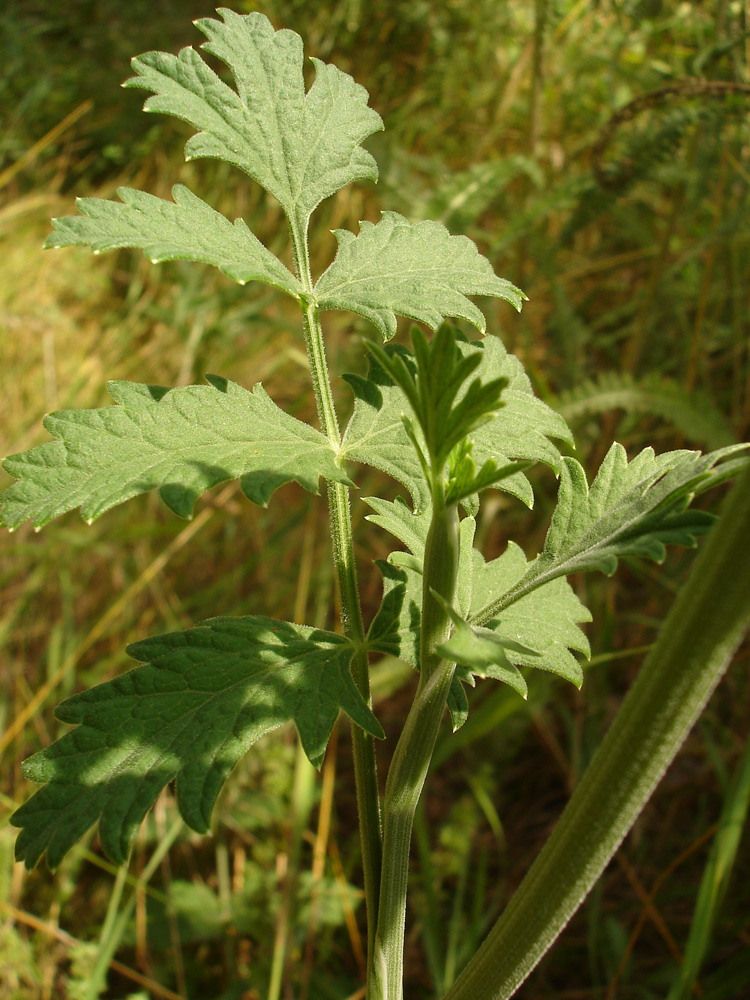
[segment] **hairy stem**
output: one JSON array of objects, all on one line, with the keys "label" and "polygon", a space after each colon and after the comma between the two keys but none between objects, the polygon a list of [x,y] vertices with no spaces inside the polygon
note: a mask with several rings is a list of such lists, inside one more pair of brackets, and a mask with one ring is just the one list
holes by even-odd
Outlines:
[{"label": "hairy stem", "polygon": [[750,624],[750,561],[743,555],[750,550],[750,465],[733,489],[717,526],[712,530],[639,675],[547,843],[483,945],[448,992],[444,1000],[508,1000],[547,951],[595,883],[644,806],[699,715]]},{"label": "hairy stem", "polygon": [[420,642],[420,678],[416,695],[394,753],[387,780],[383,808],[384,825],[383,862],[373,976],[369,984],[368,1000],[403,1000],[403,955],[410,842],[415,813],[426,777],[456,664],[445,660],[435,652],[435,647],[448,638],[451,622],[444,608],[433,596],[434,590],[449,602],[453,602],[458,568],[458,513],[455,505],[445,508],[439,498],[433,505],[433,516],[427,539],[423,575],[423,597]]},{"label": "hairy stem", "polygon": [[[354,724],[351,728],[356,789],[359,816],[368,934],[368,977],[373,958],[380,881],[382,838],[377,772],[373,737]],[[336,448],[340,445],[341,437],[332,394],[319,315],[314,302],[306,231],[292,224],[292,236],[295,267],[307,298],[303,304],[303,328],[317,408],[321,429]],[[358,589],[348,488],[340,483],[328,482],[328,499],[334,561],[340,594],[342,626],[345,635],[360,644],[364,639],[364,628]],[[354,680],[364,700],[371,706],[367,653],[363,649],[354,656],[351,666]]]}]

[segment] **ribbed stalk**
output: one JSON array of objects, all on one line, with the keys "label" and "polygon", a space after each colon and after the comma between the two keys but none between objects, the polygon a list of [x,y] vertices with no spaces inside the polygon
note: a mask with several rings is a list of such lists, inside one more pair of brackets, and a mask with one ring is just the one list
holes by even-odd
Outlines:
[{"label": "ribbed stalk", "polygon": [[452,603],[455,591],[458,565],[458,513],[455,505],[445,509],[438,499],[433,508],[433,516],[427,539],[423,572],[423,605],[420,640],[420,678],[416,695],[394,753],[387,780],[383,806],[384,831],[382,872],[373,975],[368,985],[367,1000],[403,1000],[403,956],[410,843],[414,818],[433,752],[455,666],[435,652],[435,647],[448,638],[451,622],[443,607],[433,596],[433,590]]},{"label": "ribbed stalk", "polygon": [[[368,932],[368,971],[372,964],[379,892],[382,842],[379,793],[373,738],[354,723],[351,727],[356,789],[359,817]],[[292,237],[295,268],[304,290],[303,315],[303,329],[321,430],[336,448],[341,444],[341,437],[332,394],[319,315],[314,303],[306,230],[292,225]],[[358,588],[348,488],[340,483],[328,482],[328,499],[334,561],[340,595],[342,626],[345,635],[359,644],[364,640],[364,629]],[[371,705],[367,653],[356,653],[352,663],[352,673],[357,687],[367,704]]]},{"label": "ribbed stalk", "polygon": [[641,671],[545,847],[477,953],[443,1000],[509,1000],[546,952],[595,883],[654,790],[708,700],[750,624],[750,465],[733,489],[718,524],[710,534]]}]

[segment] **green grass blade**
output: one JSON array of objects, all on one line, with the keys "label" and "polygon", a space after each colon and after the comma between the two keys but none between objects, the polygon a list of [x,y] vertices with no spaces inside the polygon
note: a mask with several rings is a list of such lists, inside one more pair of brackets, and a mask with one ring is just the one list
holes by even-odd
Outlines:
[{"label": "green grass blade", "polygon": [[705,956],[710,946],[712,931],[730,879],[750,805],[750,739],[746,744],[737,770],[728,793],[701,883],[682,966],[678,978],[668,996],[668,1000],[685,1000],[693,996],[693,989]]}]

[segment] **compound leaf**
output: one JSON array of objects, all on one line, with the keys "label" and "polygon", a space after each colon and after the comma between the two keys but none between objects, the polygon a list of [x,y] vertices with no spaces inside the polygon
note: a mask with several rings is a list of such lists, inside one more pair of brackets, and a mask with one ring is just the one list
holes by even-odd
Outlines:
[{"label": "compound leaf", "polygon": [[368,92],[340,69],[315,59],[316,80],[306,94],[303,76],[303,44],[299,35],[287,29],[275,31],[266,16],[256,12],[244,16],[220,7],[221,20],[206,17],[194,23],[208,37],[202,48],[225,63],[234,76],[237,90],[224,83],[193,48],[187,46],[177,55],[151,51],[131,61],[136,75],[124,85],[154,91],[144,104],[144,110],[172,114],[200,130],[185,145],[186,158],[220,158],[237,166],[251,176],[279,201],[290,220],[304,232],[313,209],[324,199],[352,181],[377,178],[377,166],[372,156],[359,144],[383,126],[380,116],[367,105]]},{"label": "compound leaf", "polygon": [[253,234],[241,218],[231,222],[179,183],[173,187],[171,201],[126,187],[118,187],[119,202],[93,198],[79,198],[76,203],[82,215],[53,219],[53,231],[44,243],[46,248],[88,244],[96,253],[124,247],[141,249],[154,262],[178,259],[210,263],[242,285],[251,280],[261,280],[297,298],[302,288],[297,279]]},{"label": "compound leaf", "polygon": [[[484,385],[501,377],[508,380],[502,392],[503,405],[494,418],[471,432],[473,460],[480,469],[488,460],[501,467],[516,461],[543,462],[558,471],[561,465],[560,451],[550,438],[571,442],[572,438],[565,421],[534,394],[530,382],[517,358],[507,353],[498,338],[489,337],[480,342],[459,341],[457,345],[463,358],[477,353],[482,360],[475,373]],[[415,449],[404,427],[402,417],[411,415],[410,405],[403,391],[394,383],[375,359],[371,358],[368,376],[345,375],[355,395],[354,408],[343,440],[342,451],[346,458],[381,469],[405,486],[410,493],[416,511],[421,511],[430,500],[429,487]],[[499,482],[497,488],[515,495],[529,506],[533,504],[533,493],[527,477],[519,472]],[[408,364],[412,353],[402,346],[389,346],[386,351],[400,354]]]},{"label": "compound leaf", "polygon": [[526,682],[518,667],[533,667],[555,673],[580,687],[583,679],[582,669],[572,651],[590,657],[590,645],[579,624],[591,620],[591,615],[565,580],[557,579],[525,596],[483,627],[473,623],[473,612],[487,604],[496,595],[510,590],[526,571],[527,561],[523,551],[514,542],[510,542],[501,556],[488,563],[477,549],[472,549],[471,598],[469,608],[460,607],[460,616],[453,611],[454,632],[439,651],[458,662],[448,700],[454,732],[466,721],[469,707],[463,685],[474,686],[476,677],[489,677],[505,682],[525,698],[527,694]]},{"label": "compound leaf", "polygon": [[[592,617],[565,579],[555,579],[520,599],[499,616],[477,625],[474,620],[476,611],[513,588],[529,567],[522,549],[511,541],[502,555],[488,563],[473,545],[474,519],[466,516],[460,523],[460,554],[454,607],[448,608],[455,628],[439,652],[458,663],[447,701],[455,731],[462,725],[468,715],[468,702],[462,685],[474,686],[476,677],[490,677],[508,684],[526,698],[527,687],[519,667],[531,666],[557,674],[580,687],[583,674],[574,652],[590,656],[590,646],[579,625]],[[385,581],[382,604],[373,621],[368,636],[370,647],[418,667],[420,614],[422,598],[422,567],[430,514],[428,510],[415,515],[401,498],[391,501],[368,497],[366,501],[376,512],[366,517],[405,543],[410,552],[395,552],[378,565]]]},{"label": "compound leaf", "polygon": [[420,321],[435,330],[447,316],[464,318],[484,333],[485,321],[481,312],[466,295],[487,295],[502,298],[519,310],[525,295],[508,281],[495,275],[488,260],[479,253],[474,243],[465,236],[452,236],[442,223],[428,221],[412,224],[396,212],[384,212],[380,223],[361,222],[359,236],[345,230],[334,230],[338,243],[337,256],[318,281],[314,292],[320,309],[342,309],[357,312],[375,325],[387,341],[396,333],[396,314]]},{"label": "compound leaf", "polygon": [[219,482],[239,478],[243,493],[254,502],[265,505],[276,488],[292,480],[317,493],[319,477],[350,482],[337,464],[332,444],[320,432],[283,412],[257,383],[252,392],[223,378],[208,376],[209,385],[169,389],[129,382],[109,382],[109,392],[118,405],[94,410],[62,411],[48,415],[43,424],[56,439],[6,459],[2,467],[19,481],[2,493],[2,522],[12,528],[29,519],[39,528],[61,514],[80,506],[84,518],[91,521],[113,506],[157,487],[163,502],[179,516],[189,517],[197,496]]},{"label": "compound leaf", "polygon": [[355,645],[340,635],[256,616],[212,619],[188,631],[172,633],[132,644],[127,652],[145,665],[69,699],[56,709],[57,718],[77,727],[47,748],[27,760],[21,769],[28,779],[46,784],[11,817],[14,825],[21,827],[16,854],[31,868],[46,850],[48,863],[52,868],[97,819],[103,851],[116,863],[124,863],[142,820],[164,786],[175,778],[178,807],[185,821],[198,832],[207,832],[215,799],[231,770],[258,738],[288,721],[295,722],[304,751],[315,766],[321,764],[329,736],[341,708],[370,734],[381,738],[384,732],[357,690],[349,671]]}]

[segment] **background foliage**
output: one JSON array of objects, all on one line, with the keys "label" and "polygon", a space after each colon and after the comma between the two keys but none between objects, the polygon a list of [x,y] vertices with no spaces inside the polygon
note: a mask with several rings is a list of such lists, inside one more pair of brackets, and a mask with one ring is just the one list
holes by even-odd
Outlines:
[{"label": "background foliage", "polygon": [[[500,274],[519,284],[531,298],[518,318],[504,305],[484,302],[490,330],[520,355],[540,396],[560,409],[576,430],[581,461],[592,471],[615,435],[630,448],[717,447],[750,434],[749,203],[750,10],[744,0],[674,3],[657,0],[454,0],[445,3],[270,0],[234,9],[258,9],[304,36],[307,53],[335,63],[367,87],[387,129],[367,143],[381,167],[379,185],[346,190],[324,203],[315,221],[314,264],[318,273],[336,250],[331,230],[396,209],[413,221],[432,217],[474,238]],[[51,216],[70,213],[74,195],[110,197],[121,183],[167,197],[174,181],[187,183],[223,212],[242,215],[267,246],[288,255],[280,211],[238,173],[217,163],[182,163],[180,124],[141,114],[142,95],[118,90],[134,54],[200,42],[189,21],[214,9],[198,0],[80,0],[72,5],[10,0],[0,14],[0,175],[2,450],[7,455],[42,440],[41,414],[61,407],[105,405],[107,377],[186,385],[212,370],[248,386],[260,380],[276,402],[302,418],[313,416],[297,316],[280,295],[180,262],[152,267],[136,252],[93,258],[85,249],[41,253]],[[107,997],[340,998],[361,996],[357,835],[348,737],[344,729],[318,778],[286,734],[268,739],[240,765],[218,808],[214,839],[183,832],[168,794],[144,826],[127,877],[104,862],[92,837],[64,862],[55,878],[12,864],[12,831],[0,827],[0,965],[3,989],[14,999]],[[61,697],[127,668],[126,642],[191,624],[211,614],[269,614],[330,627],[333,596],[323,504],[292,485],[282,488],[269,512],[247,504],[232,486],[204,497],[187,525],[144,497],[86,527],[72,514],[36,535],[26,527],[0,540],[2,816],[29,794],[16,765],[63,730],[50,711]],[[406,964],[410,996],[435,997],[451,981],[534,857],[601,738],[681,581],[690,557],[673,553],[663,568],[632,563],[612,580],[588,581],[580,594],[594,612],[593,658],[580,695],[544,675],[533,676],[528,705],[509,692],[477,689],[471,719],[455,738],[443,733],[418,830]],[[705,998],[746,996],[750,869],[745,835],[725,896],[720,862],[705,869],[721,809],[741,824],[747,811],[749,699],[746,647],[642,818],[575,921],[519,994],[522,998],[662,998],[684,959],[711,940],[699,980]],[[486,503],[478,538],[491,558],[513,537],[531,554],[542,541],[556,484],[541,470],[534,514],[503,494]],[[376,668],[377,712],[390,736],[398,733],[414,680],[386,661]],[[358,340],[366,321],[341,313],[326,318],[333,369],[363,368]],[[699,904],[717,923],[687,941],[703,870],[718,872]],[[357,536],[362,560],[387,554],[388,538],[374,528]],[[365,601],[376,608],[381,584],[376,570],[362,580]],[[382,489],[367,472],[362,495]],[[275,967],[284,985],[268,987]]]}]

